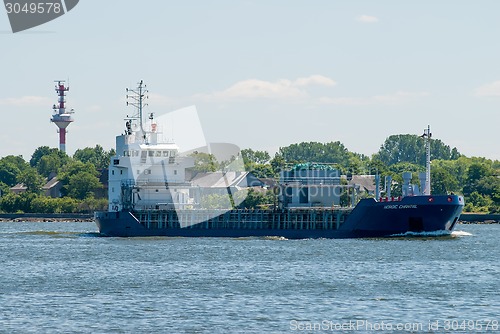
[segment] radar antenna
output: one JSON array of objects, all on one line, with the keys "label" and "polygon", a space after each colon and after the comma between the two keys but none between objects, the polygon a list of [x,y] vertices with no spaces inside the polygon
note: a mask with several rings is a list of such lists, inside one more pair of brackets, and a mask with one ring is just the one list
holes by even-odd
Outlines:
[{"label": "radar antenna", "polygon": [[136,114],[131,117],[128,117],[127,120],[139,120],[139,124],[143,139],[146,139],[146,133],[143,126],[143,108],[149,105],[143,101],[149,97],[145,94],[149,92],[148,91],[145,84],[143,84],[143,79],[138,83],[138,87],[136,89],[132,89],[126,88],[127,95],[126,96],[127,100],[126,104],[133,106],[136,108]]}]

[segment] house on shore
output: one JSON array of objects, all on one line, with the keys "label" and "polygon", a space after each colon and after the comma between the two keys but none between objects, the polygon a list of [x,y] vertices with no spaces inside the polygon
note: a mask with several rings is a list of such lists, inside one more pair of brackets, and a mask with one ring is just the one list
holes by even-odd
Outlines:
[{"label": "house on shore", "polygon": [[[61,190],[63,185],[57,178],[54,174],[50,174],[45,183],[42,187],[42,191],[44,195],[49,197],[56,198],[61,197]],[[19,183],[9,189],[15,194],[20,194],[26,192],[27,188],[23,183]]]}]

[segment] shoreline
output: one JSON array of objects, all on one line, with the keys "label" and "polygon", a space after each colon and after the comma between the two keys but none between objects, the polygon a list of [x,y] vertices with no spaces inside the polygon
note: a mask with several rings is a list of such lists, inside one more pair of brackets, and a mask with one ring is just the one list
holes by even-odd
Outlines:
[{"label": "shoreline", "polygon": [[459,218],[459,222],[463,224],[496,224],[500,223],[500,214],[495,214],[475,213],[462,213]]},{"label": "shoreline", "polygon": [[0,222],[94,222],[94,214],[73,214],[69,213],[51,214],[29,213],[25,213],[21,214],[0,214]]}]

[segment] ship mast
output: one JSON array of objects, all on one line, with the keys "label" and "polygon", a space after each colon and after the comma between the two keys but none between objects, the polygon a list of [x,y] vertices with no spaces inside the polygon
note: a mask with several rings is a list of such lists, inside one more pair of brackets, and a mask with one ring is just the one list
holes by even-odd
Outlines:
[{"label": "ship mast", "polygon": [[431,195],[431,163],[430,144],[432,135],[430,131],[430,126],[429,124],[427,129],[424,129],[424,134],[421,136],[423,137],[425,141],[426,155],[426,173],[425,186],[423,192],[424,195]]},{"label": "ship mast", "polygon": [[143,139],[146,140],[146,132],[143,126],[143,108],[148,105],[143,100],[148,99],[146,86],[142,80],[138,83],[138,87],[135,90],[126,88],[127,96],[126,94],[127,102],[127,106],[130,105],[136,107],[136,113],[134,116],[130,117],[127,116],[127,120],[139,120],[139,124]]}]

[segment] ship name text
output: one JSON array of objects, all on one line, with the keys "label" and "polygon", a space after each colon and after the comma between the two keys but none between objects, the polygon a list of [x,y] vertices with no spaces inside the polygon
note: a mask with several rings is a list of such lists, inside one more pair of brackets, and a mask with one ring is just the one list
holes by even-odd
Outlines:
[{"label": "ship name text", "polygon": [[417,207],[417,205],[386,205],[385,204],[384,209],[416,209]]}]

